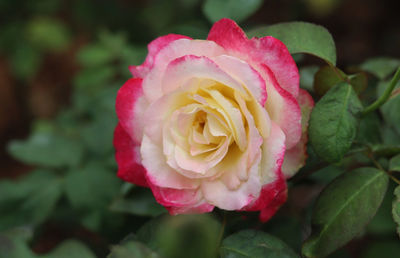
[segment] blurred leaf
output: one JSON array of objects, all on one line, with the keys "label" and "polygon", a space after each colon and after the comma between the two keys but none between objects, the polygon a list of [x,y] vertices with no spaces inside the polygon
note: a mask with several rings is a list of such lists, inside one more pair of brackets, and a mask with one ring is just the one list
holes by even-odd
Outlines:
[{"label": "blurred leaf", "polygon": [[190,258],[216,257],[217,253],[218,237],[220,230],[220,224],[207,214],[203,214],[199,215],[194,215],[162,216],[152,220],[144,225],[137,233],[138,239],[139,240],[145,243],[153,250],[159,253],[162,257],[171,258],[183,258],[192,257]]},{"label": "blurred leaf", "polygon": [[395,198],[392,205],[392,214],[393,218],[397,225],[397,232],[400,238],[400,186],[397,186],[394,192]]},{"label": "blurred leaf", "polygon": [[38,1],[28,1],[24,4],[26,4],[30,11],[36,14],[51,14],[55,12],[60,9],[61,0],[42,0]]},{"label": "blurred leaf", "polygon": [[300,87],[309,91],[313,91],[314,76],[315,74],[319,69],[319,67],[315,66],[306,66],[308,67],[303,67],[299,69],[300,79]]},{"label": "blurred leaf", "polygon": [[400,60],[398,59],[393,58],[389,57],[375,57],[377,58],[372,58],[364,62],[360,67],[364,70],[369,72],[374,75],[379,79],[382,80],[384,79],[394,72],[400,65]]},{"label": "blurred leaf", "polygon": [[396,157],[391,158],[389,165],[389,170],[391,171],[395,171],[400,172],[400,154],[398,155],[394,156]]},{"label": "blurred leaf", "polygon": [[118,192],[119,188],[119,180],[113,171],[108,171],[100,162],[90,162],[82,168],[83,169],[70,171],[66,176],[65,181],[65,188],[68,199],[72,205],[74,207],[78,209],[98,209],[107,207]]},{"label": "blurred leaf", "polygon": [[30,20],[27,26],[27,37],[29,41],[39,49],[53,51],[61,51],[65,49],[69,45],[71,40],[69,31],[66,26],[62,23],[54,19],[50,18],[39,18]]},{"label": "blurred leaf", "polygon": [[113,56],[111,52],[105,47],[99,44],[93,44],[84,47],[78,52],[77,59],[80,64],[86,67],[99,66],[103,65],[109,62],[113,59]]},{"label": "blurred leaf", "polygon": [[345,73],[338,68],[334,68],[330,66],[324,66],[319,69],[317,73],[315,74],[313,87],[315,92],[320,96],[322,96],[332,88],[332,87],[341,82],[347,77]]},{"label": "blurred leaf", "polygon": [[51,167],[74,166],[78,164],[82,158],[83,152],[82,145],[78,142],[63,135],[50,131],[40,131],[36,130],[25,140],[14,140],[9,143],[8,148],[8,152],[15,158],[26,163]]},{"label": "blurred leaf", "polygon": [[291,54],[298,53],[304,53],[313,55],[323,59],[331,64],[336,65],[336,48],[332,37],[328,30],[321,26],[310,23],[302,22],[287,22],[263,27],[257,28],[249,32],[247,36],[251,37],[258,36],[256,37],[272,36],[282,41],[286,46]]},{"label": "blurred leaf", "polygon": [[371,144],[379,144],[381,141],[381,137],[380,128],[382,123],[377,113],[375,112],[371,112],[360,119],[359,125],[356,138],[356,141],[360,143]]},{"label": "blurred leaf", "polygon": [[114,200],[109,208],[113,211],[132,214],[142,216],[150,216],[154,217],[166,212],[166,209],[155,201],[153,194],[148,190],[139,192],[137,190],[132,197],[119,198]]},{"label": "blurred leaf", "polygon": [[68,240],[64,241],[53,250],[45,255],[41,256],[43,258],[72,258],[76,257],[83,258],[94,258],[96,257],[92,251],[90,249],[80,242],[76,240]]},{"label": "blurred leaf", "polygon": [[242,258],[246,257],[259,258],[263,258],[276,257],[285,258],[300,257],[292,249],[279,239],[273,236],[261,231],[251,230],[245,230],[234,234],[224,239],[220,250],[221,257],[226,258]]},{"label": "blurred leaf", "polygon": [[400,253],[400,245],[398,240],[392,240],[386,241],[388,240],[384,241],[375,241],[367,245],[361,257],[364,258],[368,258],[387,257],[397,257]]},{"label": "blurred leaf", "polygon": [[14,46],[14,50],[11,55],[10,59],[13,72],[17,78],[24,80],[34,76],[40,66],[41,60],[41,56],[42,58],[41,52],[36,49],[30,44],[23,43],[16,46]]},{"label": "blurred leaf", "polygon": [[317,200],[313,212],[312,219],[313,233],[309,239],[304,243],[302,251],[303,255],[307,257],[324,257],[328,255],[345,244],[359,234],[373,217],[378,209],[384,197],[388,183],[388,178],[385,173],[374,168],[360,168],[341,175],[325,188]]},{"label": "blurred leaf", "polygon": [[120,245],[116,245],[112,246],[111,251],[111,253],[106,257],[111,258],[133,258],[131,257],[140,258],[159,258],[160,256],[151,250],[143,244],[139,242],[133,241],[128,241]]},{"label": "blurred leaf", "polygon": [[31,225],[29,224],[35,225],[39,224],[46,220],[53,210],[62,193],[62,183],[60,179],[55,176],[52,172],[47,171],[37,170],[24,177],[17,181],[0,181],[0,214],[2,214],[0,218],[0,230],[14,226]]},{"label": "blurred leaf", "polygon": [[356,93],[359,94],[364,91],[367,87],[368,83],[367,75],[365,73],[361,72],[359,73],[353,74],[348,76],[349,81]]},{"label": "blurred leaf", "polygon": [[0,232],[0,258],[35,258],[39,257],[37,256],[31,251],[27,245],[24,240],[18,238],[14,238],[4,235]]},{"label": "blurred leaf", "polygon": [[340,161],[351,145],[356,135],[358,123],[357,114],[362,110],[362,106],[351,85],[344,83],[340,83],[328,91],[318,102],[315,106],[311,114],[309,132],[310,140],[313,148],[317,154],[328,162],[332,163]]},{"label": "blurred leaf", "polygon": [[386,124],[382,124],[384,125],[381,125],[381,136],[384,144],[389,145],[396,145],[400,147],[400,134],[399,134],[392,128]]},{"label": "blurred leaf", "polygon": [[90,93],[98,90],[108,85],[113,77],[115,76],[115,69],[110,66],[104,66],[102,67],[94,67],[87,69],[82,70],[75,76],[74,80],[74,84],[77,90],[85,92],[89,94]]},{"label": "blurred leaf", "polygon": [[179,24],[170,28],[166,28],[171,32],[177,34],[185,35],[195,39],[203,39],[207,38],[209,28],[207,24],[202,22],[203,21],[192,21],[194,22],[189,22],[181,24]]},{"label": "blurred leaf", "polygon": [[219,20],[223,18],[228,18],[234,20],[238,23],[242,22],[253,14],[262,6],[263,0],[205,0],[203,7],[203,12],[210,22],[214,23]]}]

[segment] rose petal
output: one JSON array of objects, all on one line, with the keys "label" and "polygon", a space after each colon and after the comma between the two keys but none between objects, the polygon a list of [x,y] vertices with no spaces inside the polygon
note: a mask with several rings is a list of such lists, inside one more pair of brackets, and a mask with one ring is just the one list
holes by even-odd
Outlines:
[{"label": "rose petal", "polygon": [[163,48],[167,46],[174,41],[178,40],[179,39],[191,39],[191,38],[183,35],[171,34],[167,34],[169,35],[162,36],[157,38],[150,43],[148,45],[148,54],[143,64],[139,66],[130,66],[129,68],[133,76],[136,77],[144,78],[148,73],[150,71],[154,64],[155,57]]},{"label": "rose petal", "polygon": [[261,38],[253,38],[249,40],[242,29],[232,20],[224,18],[214,24],[210,31],[207,39],[214,41],[221,46],[228,50],[228,54],[236,56],[252,65],[255,64],[265,64],[271,69],[281,87],[295,97],[297,97],[299,89],[299,75],[297,67],[294,61],[286,47],[281,41],[269,36]]},{"label": "rose petal", "polygon": [[140,146],[134,143],[130,136],[126,132],[120,124],[118,124],[115,129],[113,143],[116,151],[115,156],[118,166],[118,176],[122,179],[140,186],[148,186],[145,176],[146,172],[144,168],[141,164],[140,150]]},{"label": "rose petal", "polygon": [[169,166],[168,166],[161,146],[154,143],[145,135],[144,135],[140,150],[142,157],[142,165],[147,169],[146,177],[148,181],[154,185],[161,187],[167,188],[182,189],[194,189],[198,187],[200,183],[198,180],[185,177],[180,174]]},{"label": "rose petal", "polygon": [[300,89],[298,98],[298,102],[301,108],[302,116],[302,135],[301,139],[298,144],[286,151],[284,161],[282,167],[282,171],[286,178],[293,176],[305,163],[307,157],[306,148],[306,144],[308,140],[308,136],[307,132],[308,124],[311,112],[314,105],[314,101],[307,91]]},{"label": "rose petal", "polygon": [[116,111],[120,124],[136,143],[140,144],[143,134],[144,120],[143,116],[148,105],[147,101],[143,97],[142,83],[142,79],[137,78],[133,78],[128,80],[119,90],[117,94],[116,105]]},{"label": "rose petal", "polygon": [[165,73],[165,70],[171,61],[183,56],[188,55],[193,55],[200,56],[211,57],[223,54],[225,51],[219,46],[212,41],[198,40],[179,39],[172,42],[160,50],[154,58],[154,64],[152,68],[149,72],[144,78],[143,85],[144,94],[149,102],[152,102],[164,95],[161,82],[163,77]]}]

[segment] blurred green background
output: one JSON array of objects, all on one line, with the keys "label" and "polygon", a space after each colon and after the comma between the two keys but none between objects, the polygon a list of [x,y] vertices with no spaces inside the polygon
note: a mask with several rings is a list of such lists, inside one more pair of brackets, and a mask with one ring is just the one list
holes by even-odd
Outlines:
[{"label": "blurred green background", "polygon": [[[324,26],[332,33],[337,47],[338,67],[349,68],[374,56],[400,57],[400,36],[399,1],[359,0],[304,0],[300,1],[282,0],[278,1],[200,0],[118,0],[114,1],[100,0],[0,0],[0,145],[0,231],[18,235],[35,252],[41,254],[54,250],[48,257],[61,257],[54,248],[61,243],[80,252],[79,257],[92,257],[82,255],[86,247],[78,242],[62,242],[67,239],[78,239],[89,247],[97,257],[106,257],[110,244],[116,244],[129,233],[135,231],[152,217],[165,212],[157,205],[148,191],[124,184],[116,176],[117,168],[113,157],[112,136],[116,121],[114,106],[117,89],[131,76],[127,65],[139,65],[147,54],[146,45],[154,38],[169,33],[183,34],[204,40],[213,22],[223,17],[234,18],[245,31],[260,25],[299,20],[311,22]],[[286,214],[261,227],[279,236],[295,249],[299,250],[303,233],[301,215],[324,183],[324,179],[314,178],[320,185],[311,187],[305,184],[293,190]],[[376,250],[398,250],[400,247],[394,236],[394,224],[387,217],[391,215],[386,210],[377,217],[381,220],[371,226],[369,235],[354,242],[336,257],[373,257]],[[299,61],[301,65],[322,64],[318,59],[306,57]],[[214,228],[201,233],[199,237],[213,235]],[[337,175],[337,171],[330,169],[327,174]],[[0,236],[0,245],[8,242]],[[367,249],[365,243],[375,243]],[[198,225],[211,222],[197,221]],[[20,246],[18,240],[13,246]],[[30,252],[21,247],[22,252]]]}]

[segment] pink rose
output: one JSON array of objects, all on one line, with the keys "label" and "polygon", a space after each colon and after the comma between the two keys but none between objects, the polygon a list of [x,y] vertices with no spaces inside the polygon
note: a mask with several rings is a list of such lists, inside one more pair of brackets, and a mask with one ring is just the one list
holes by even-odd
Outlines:
[{"label": "pink rose", "polygon": [[307,124],[314,101],[306,91],[299,89],[299,74],[295,63],[284,44],[271,36],[249,39],[233,20],[223,19],[214,24],[206,40],[194,40],[186,36],[171,34],[156,39],[148,45],[148,56],[142,65],[129,67],[134,77],[128,80],[119,91],[116,102],[116,109],[119,121],[115,131],[114,142],[119,169],[118,176],[124,180],[141,186],[150,187],[157,201],[168,209],[170,214],[211,212],[214,207],[227,210],[259,211],[262,222],[268,220],[285,201],[287,196],[286,179],[298,171],[306,159]]}]

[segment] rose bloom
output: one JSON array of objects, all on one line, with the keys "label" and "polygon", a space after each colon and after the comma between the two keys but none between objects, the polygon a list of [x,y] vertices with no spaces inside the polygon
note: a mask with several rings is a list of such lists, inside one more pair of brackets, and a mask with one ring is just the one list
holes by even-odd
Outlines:
[{"label": "rose bloom", "polygon": [[118,91],[116,106],[119,123],[115,129],[114,142],[119,177],[126,181],[150,188],[158,202],[167,208],[170,214],[211,212],[215,206],[225,210],[260,211],[260,221],[267,221],[287,199],[286,179],[294,175],[305,162],[306,156],[307,127],[313,101],[307,92],[299,88],[299,74],[295,62],[282,42],[270,36],[248,39],[240,27],[232,20],[222,19],[214,24],[206,40],[194,40],[186,36],[171,34],[156,39],[148,45],[148,55],[142,65],[129,67],[134,78],[128,80]]}]

